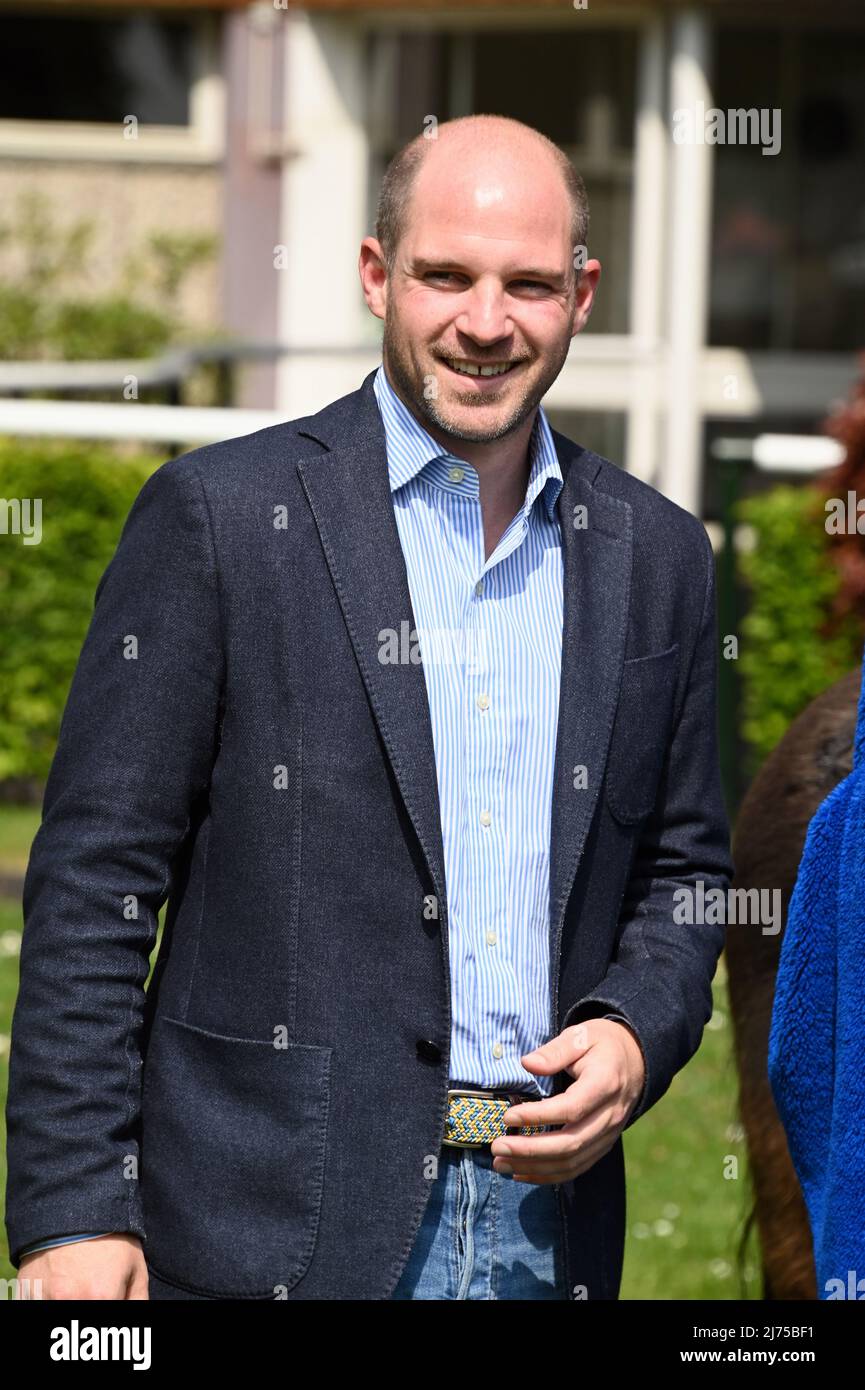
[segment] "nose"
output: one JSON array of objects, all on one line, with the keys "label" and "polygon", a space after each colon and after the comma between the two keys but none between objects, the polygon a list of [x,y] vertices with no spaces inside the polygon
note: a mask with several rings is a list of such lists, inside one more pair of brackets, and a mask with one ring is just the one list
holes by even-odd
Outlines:
[{"label": "nose", "polygon": [[514,328],[505,308],[505,297],[501,286],[490,280],[478,280],[462,298],[460,313],[455,321],[456,328],[481,346],[489,346],[510,335]]}]

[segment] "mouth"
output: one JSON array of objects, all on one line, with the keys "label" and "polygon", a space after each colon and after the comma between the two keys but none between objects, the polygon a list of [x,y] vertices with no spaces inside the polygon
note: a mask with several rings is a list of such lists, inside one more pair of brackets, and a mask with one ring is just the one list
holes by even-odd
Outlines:
[{"label": "mouth", "polygon": [[479,364],[468,359],[454,358],[440,358],[443,364],[453,376],[458,377],[464,382],[470,381],[482,389],[511,375],[523,364],[518,361],[504,361]]}]

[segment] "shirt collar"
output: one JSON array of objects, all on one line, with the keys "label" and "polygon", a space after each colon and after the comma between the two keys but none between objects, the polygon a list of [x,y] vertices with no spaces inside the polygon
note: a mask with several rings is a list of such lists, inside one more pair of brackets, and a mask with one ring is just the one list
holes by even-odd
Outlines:
[{"label": "shirt collar", "polygon": [[[423,471],[425,479],[434,486],[463,495],[478,495],[478,480],[476,472],[466,461],[444,449],[419,422],[392,387],[381,363],[374,378],[374,390],[384,426],[390,487],[392,495]],[[527,514],[542,491],[550,520],[555,520],[557,500],[564,481],[550,427],[543,408],[539,406],[530,438],[529,449],[531,468],[523,509]],[[456,480],[450,476],[453,470],[461,470],[462,476]]]}]

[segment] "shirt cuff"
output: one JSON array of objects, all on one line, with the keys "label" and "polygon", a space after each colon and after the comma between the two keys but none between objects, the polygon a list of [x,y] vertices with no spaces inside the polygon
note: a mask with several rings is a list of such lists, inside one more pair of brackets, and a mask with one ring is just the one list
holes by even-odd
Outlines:
[{"label": "shirt cuff", "polygon": [[20,1252],[20,1257],[44,1249],[69,1243],[75,1243],[101,1237],[107,1235],[114,1234],[114,1232],[98,1232],[94,1233],[81,1233],[49,1238],[32,1243],[22,1248]]}]

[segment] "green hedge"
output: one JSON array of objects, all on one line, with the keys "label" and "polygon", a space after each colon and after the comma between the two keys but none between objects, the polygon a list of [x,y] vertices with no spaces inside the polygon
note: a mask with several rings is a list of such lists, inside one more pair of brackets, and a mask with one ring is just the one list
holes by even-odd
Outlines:
[{"label": "green hedge", "polygon": [[91,617],[96,586],[115,549],[126,516],[145,479],[166,460],[164,455],[121,456],[115,448],[87,441],[38,441],[0,438],[0,499],[42,499],[41,543],[25,545],[20,535],[0,533],[0,782],[45,780],[53,757],[60,720],[80,648]]},{"label": "green hedge", "polygon": [[862,661],[863,629],[854,617],[845,620],[831,636],[825,632],[830,604],[839,587],[839,575],[829,559],[823,495],[813,487],[782,485],[738,503],[737,519],[752,526],[755,534],[754,549],[739,553],[738,574],[749,592],[746,611],[741,626],[738,667],[741,685],[741,734],[751,753],[751,772],[755,770],[783,735],[790,723],[813,698]]}]

